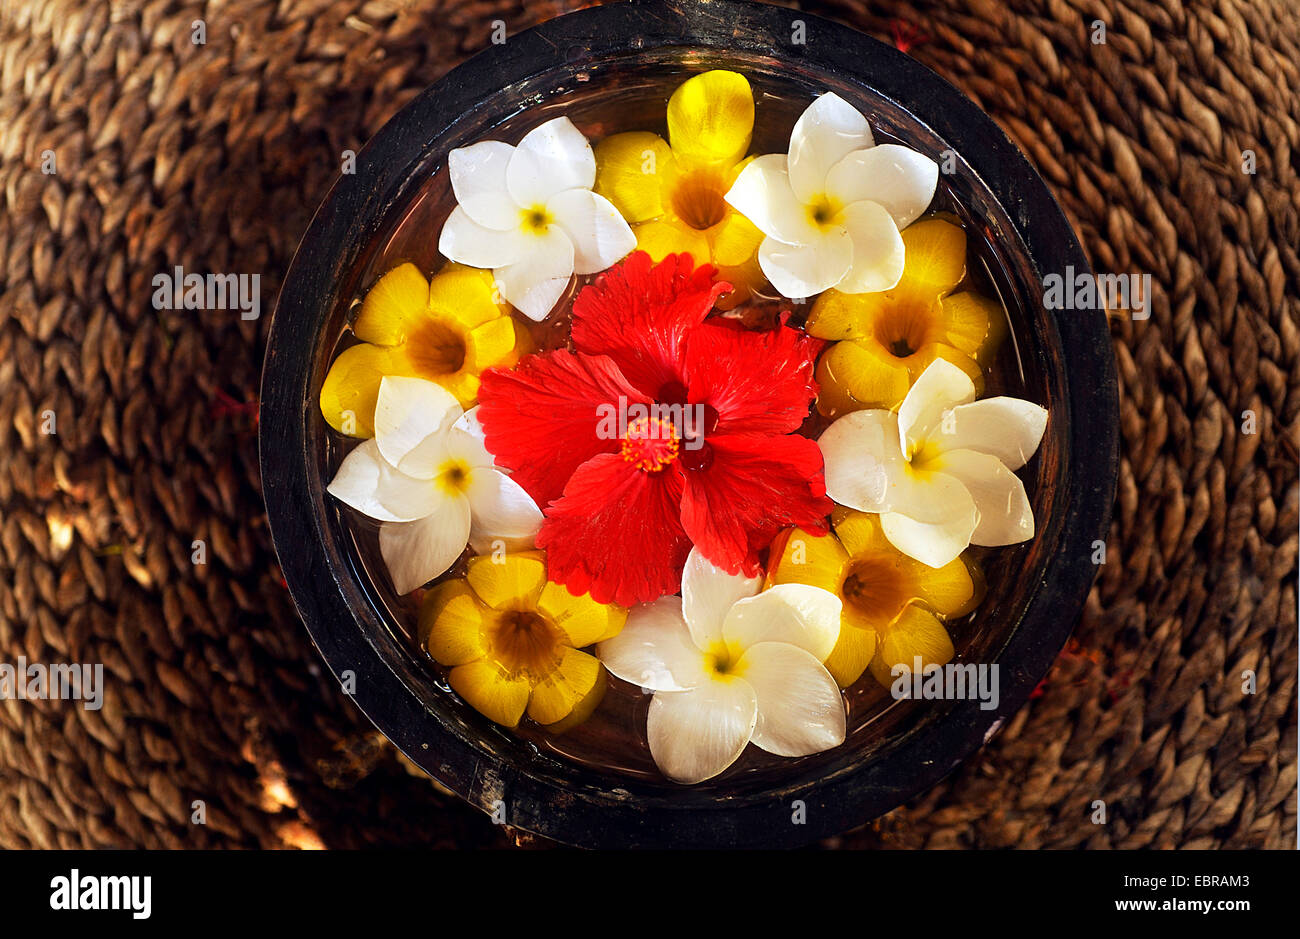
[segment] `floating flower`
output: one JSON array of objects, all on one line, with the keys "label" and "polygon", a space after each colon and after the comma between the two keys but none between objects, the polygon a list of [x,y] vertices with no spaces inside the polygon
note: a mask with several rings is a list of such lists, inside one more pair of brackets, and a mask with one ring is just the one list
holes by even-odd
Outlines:
[{"label": "floating flower", "polygon": [[733,291],[718,302],[721,307],[733,306],[749,298],[751,289],[764,281],[756,255],[764,235],[747,219],[729,205],[724,198],[743,166],[754,123],[754,102],[749,82],[738,73],[715,69],[689,78],[672,95],[667,108],[668,141],[651,132],[631,132],[612,135],[596,145],[596,192],[606,196],[632,225],[638,248],[647,252],[656,263],[672,253],[687,253],[700,262],[708,261],[718,268],[719,278],[733,284]]},{"label": "floating flower", "polygon": [[472,537],[516,539],[536,535],[542,520],[541,512],[521,487],[495,466],[485,447],[473,412],[465,415],[456,399],[438,384],[419,378],[385,376],[381,379],[374,416],[375,437],[356,446],[343,461],[327,491],[351,507],[380,522],[379,545],[398,594],[405,594],[443,573],[460,557]]},{"label": "floating flower", "polygon": [[489,366],[511,366],[530,345],[527,333],[517,327],[506,306],[494,302],[491,276],[486,272],[450,264],[428,281],[413,264],[404,263],[385,274],[369,290],[351,330],[362,342],[343,351],[333,363],[323,384],[320,400],[323,415],[333,428],[350,436],[371,437],[374,433],[372,420],[381,379],[387,375],[424,378],[444,386],[464,408],[474,404],[481,371]]},{"label": "floating flower", "polygon": [[691,545],[728,573],[758,573],[758,554],[779,530],[794,525],[820,529],[831,507],[824,493],[820,452],[811,440],[793,434],[807,415],[816,388],[812,376],[817,342],[785,324],[766,332],[747,331],[722,318],[705,319],[725,284],[713,284],[710,266],[694,268],[688,255],[671,255],[653,268],[648,254],[640,251],[580,293],[573,307],[572,352],[564,350],[525,357],[515,370],[485,373],[479,410],[488,449],[547,513],[536,544],[548,551],[550,576],[576,591],[628,605],[674,592]]},{"label": "floating flower", "polygon": [[970,290],[952,293],[965,274],[966,236],[960,226],[935,218],[915,222],[902,232],[906,260],[900,282],[888,292],[848,294],[834,289],[822,293],[813,305],[806,327],[811,335],[837,342],[820,359],[817,374],[820,390],[817,409],[830,418],[861,408],[896,408],[915,379],[938,357],[954,363],[970,376],[978,392],[984,387],[981,360],[1002,331],[1003,314],[999,304]]},{"label": "floating flower", "polygon": [[514,728],[525,714],[555,733],[586,719],[599,703],[605,690],[604,669],[595,657],[579,649],[617,636],[628,616],[625,608],[598,603],[588,596],[575,596],[559,585],[547,582],[545,555],[537,550],[499,556],[481,555],[469,560],[466,578],[442,582],[425,595],[421,611],[421,630],[432,658],[449,669],[448,684],[473,707],[498,724]]},{"label": "floating flower", "polygon": [[833,286],[848,294],[893,289],[904,270],[904,246],[899,233],[928,207],[937,186],[938,167],[932,160],[908,148],[892,144],[875,145],[867,120],[837,94],[825,93],[813,101],[793,127],[788,154],[761,155],[743,169],[725,199],[746,216],[766,235],[759,249],[759,265],[775,288],[788,298],[812,297]]},{"label": "floating flower", "polygon": [[596,179],[596,161],[588,141],[567,117],[550,120],[527,133],[516,147],[497,141],[485,141],[451,151],[447,160],[451,184],[458,203],[442,229],[438,250],[451,260],[479,268],[491,268],[502,297],[536,322],[545,318],[567,288],[572,275],[601,272],[630,252],[637,242],[628,225],[607,199],[590,191]]},{"label": "floating flower", "polygon": [[834,534],[816,535],[796,528],[784,533],[773,543],[768,580],[773,584],[806,584],[830,591],[842,601],[839,639],[824,664],[842,688],[854,684],[869,666],[876,679],[887,686],[893,682],[889,669],[901,662],[911,669],[917,656],[926,664],[947,664],[954,650],[942,621],[968,614],[979,600],[982,586],[977,566],[961,557],[935,570],[899,552],[883,535],[878,516],[838,507],[832,516]]},{"label": "floating flower", "polygon": [[1035,453],[1045,429],[1048,412],[1034,403],[1006,396],[975,401],[975,387],[964,370],[938,358],[919,377],[896,412],[877,409],[855,411],[835,421],[817,441],[825,458],[827,493],[839,504],[879,515],[884,536],[900,551],[936,569],[954,560],[969,544],[996,546],[1017,543],[1034,537],[1034,517],[1022,483],[1014,474]]},{"label": "floating flower", "polygon": [[750,742],[772,754],[791,757],[820,752],[843,743],[846,731],[845,707],[838,685],[822,663],[835,646],[840,628],[841,604],[836,595],[814,586],[786,584],[759,593],[761,579],[728,573],[709,563],[698,550],[692,550],[684,567],[680,597],[670,596],[632,609],[623,632],[597,646],[598,655],[613,675],[655,692],[646,721],[650,752],[664,775],[687,785],[709,779],[731,766]]}]

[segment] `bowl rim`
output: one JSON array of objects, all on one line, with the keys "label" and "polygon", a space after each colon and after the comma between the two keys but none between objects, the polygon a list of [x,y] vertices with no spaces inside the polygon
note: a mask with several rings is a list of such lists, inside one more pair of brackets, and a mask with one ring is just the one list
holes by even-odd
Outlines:
[{"label": "bowl rim", "polygon": [[[1086,470],[1072,459],[1065,468],[1071,491],[1059,535],[1022,615],[996,655],[1015,664],[1000,675],[1000,703],[987,712],[974,700],[960,701],[878,759],[847,772],[773,788],[764,800],[702,802],[683,788],[681,798],[640,798],[624,787],[572,786],[497,758],[464,737],[457,722],[428,708],[374,638],[375,615],[365,607],[365,587],[328,539],[310,484],[314,455],[303,416],[312,405],[312,354],[338,298],[337,284],[404,193],[404,175],[427,155],[429,140],[477,105],[477,88],[505,87],[554,66],[559,49],[570,60],[673,46],[789,57],[888,98],[949,141],[1004,209],[1035,270],[1092,272],[1079,241],[1047,185],[996,123],[958,90],[918,61],[850,27],[801,11],[742,0],[682,0],[671,7],[648,0],[633,0],[576,11],[542,23],[468,59],[401,108],[356,156],[356,172],[338,177],[305,232],[282,284],[268,340],[260,393],[259,454],[263,491],[273,541],[294,603],[321,655],[337,678],[354,673],[354,702],[397,747],[438,781],[490,815],[506,806],[505,824],[569,844],[593,847],[714,847],[797,846],[856,827],[936,784],[989,739],[1026,701],[1064,644],[1076,620],[1055,611],[1081,609],[1097,569],[1088,559],[1093,542],[1106,539],[1118,473],[1118,391],[1105,312],[1077,311],[1051,318],[1070,367],[1063,373],[1070,416],[1067,452],[1090,454]],[[819,41],[797,45],[788,40],[798,19]],[[805,802],[805,824],[790,824],[794,799]]]}]

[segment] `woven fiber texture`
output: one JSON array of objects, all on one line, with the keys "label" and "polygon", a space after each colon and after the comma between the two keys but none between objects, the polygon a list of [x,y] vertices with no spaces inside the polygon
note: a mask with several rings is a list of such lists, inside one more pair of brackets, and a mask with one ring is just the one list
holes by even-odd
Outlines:
[{"label": "woven fiber texture", "polygon": [[[512,835],[410,771],[328,677],[293,611],[270,544],[257,479],[255,406],[269,315],[153,310],[151,278],[161,271],[258,273],[267,310],[299,238],[350,148],[355,150],[413,95],[490,41],[495,19],[513,33],[564,9],[563,4],[429,0],[233,0],[211,4],[155,0],[0,2],[0,662],[104,662],[107,680],[102,710],[56,701],[0,701],[0,847],[507,846]],[[943,4],[843,0],[806,6],[902,46],[972,96],[1023,148],[1057,194],[1098,270],[1153,275],[1151,319],[1114,318],[1113,335],[1121,388],[1122,468],[1107,557],[1076,634],[1033,699],[983,751],[925,796],[829,846],[1286,847],[1296,843],[1297,412],[1300,408],[1300,186],[1300,11],[1288,0],[961,0]],[[1106,824],[1093,823],[1095,800],[1106,802]]]}]

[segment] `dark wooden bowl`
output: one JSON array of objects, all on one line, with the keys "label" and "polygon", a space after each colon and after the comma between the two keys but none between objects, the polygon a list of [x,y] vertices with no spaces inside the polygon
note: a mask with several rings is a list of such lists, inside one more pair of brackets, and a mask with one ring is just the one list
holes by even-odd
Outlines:
[{"label": "dark wooden bowl", "polygon": [[[307,230],[280,293],[264,368],[260,420],[262,482],[276,548],[297,609],[329,666],[341,680],[351,672],[355,700],[377,727],[429,774],[484,811],[502,810],[507,824],[572,845],[603,847],[795,846],[858,826],[934,784],[989,738],[1027,699],[1072,630],[1094,574],[1095,543],[1106,536],[1117,474],[1117,389],[1104,311],[1047,311],[1042,304],[1045,275],[1092,272],[1075,235],[1045,184],[995,123],[955,89],[911,58],[856,31],[798,11],[730,0],[669,5],[634,2],[571,13],[511,38],[459,66],[401,110],[358,155],[355,174],[341,176]],[[731,67],[751,77],[762,113],[764,88],[810,99],[818,90],[832,90],[865,109],[875,129],[934,155],[952,150],[957,172],[942,177],[942,189],[982,249],[982,259],[1008,294],[1017,394],[1045,404],[1052,414],[1039,452],[1022,473],[1039,521],[1035,539],[991,555],[990,592],[958,640],[961,660],[999,664],[1001,697],[995,710],[982,710],[978,701],[899,702],[832,751],[794,761],[768,761],[691,788],[567,761],[497,727],[455,698],[412,644],[394,612],[403,603],[372,576],[337,505],[323,492],[339,447],[318,411],[318,393],[355,297],[396,253],[433,268],[437,230],[413,223],[444,188],[447,151],[491,135],[515,140],[521,112],[530,126],[562,110],[576,116],[615,91],[629,112],[671,77],[711,67]]]}]

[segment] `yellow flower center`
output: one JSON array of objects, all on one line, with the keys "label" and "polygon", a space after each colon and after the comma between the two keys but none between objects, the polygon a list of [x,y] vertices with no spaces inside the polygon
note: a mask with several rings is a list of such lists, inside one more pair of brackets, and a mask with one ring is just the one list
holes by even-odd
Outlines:
[{"label": "yellow flower center", "polygon": [[937,299],[934,303],[924,306],[900,302],[888,304],[876,318],[873,326],[875,339],[892,355],[898,358],[908,358],[936,339],[935,332],[941,333],[943,328],[942,313]]},{"label": "yellow flower center", "polygon": [[434,380],[440,377],[454,375],[462,369],[467,357],[467,340],[461,329],[437,317],[431,315],[422,318],[407,338],[405,351],[422,376]]},{"label": "yellow flower center", "polygon": [[559,650],[564,644],[564,634],[544,616],[534,610],[512,610],[504,612],[486,625],[484,637],[494,660],[514,677],[524,673],[535,679],[539,679],[552,671],[560,659]]},{"label": "yellow flower center", "polygon": [[720,173],[710,169],[697,169],[680,177],[673,183],[670,201],[673,212],[688,226],[697,230],[705,230],[719,223],[725,218],[728,207],[724,197],[727,190],[726,181]]},{"label": "yellow flower center", "polygon": [[849,561],[840,591],[842,597],[851,607],[867,617],[890,619],[897,612],[908,598],[897,568],[885,558],[861,557]]},{"label": "yellow flower center", "polygon": [[825,194],[818,194],[807,206],[809,220],[815,225],[821,228],[825,228],[832,224],[842,207],[835,201]]},{"label": "yellow flower center", "polygon": [[739,676],[737,669],[740,657],[738,651],[730,647],[721,639],[711,644],[708,649],[704,652],[705,670],[714,677],[720,679],[731,679]]},{"label": "yellow flower center", "polygon": [[623,459],[633,464],[638,469],[648,472],[658,472],[679,458],[679,437],[672,422],[656,418],[641,417],[630,423],[621,443],[621,454]]},{"label": "yellow flower center", "polygon": [[447,461],[440,466],[435,476],[435,483],[446,492],[450,494],[462,493],[466,491],[471,481],[471,467],[462,460],[453,459]]},{"label": "yellow flower center", "polygon": [[544,206],[540,204],[521,210],[521,226],[524,230],[534,234],[544,234],[554,220]]}]

